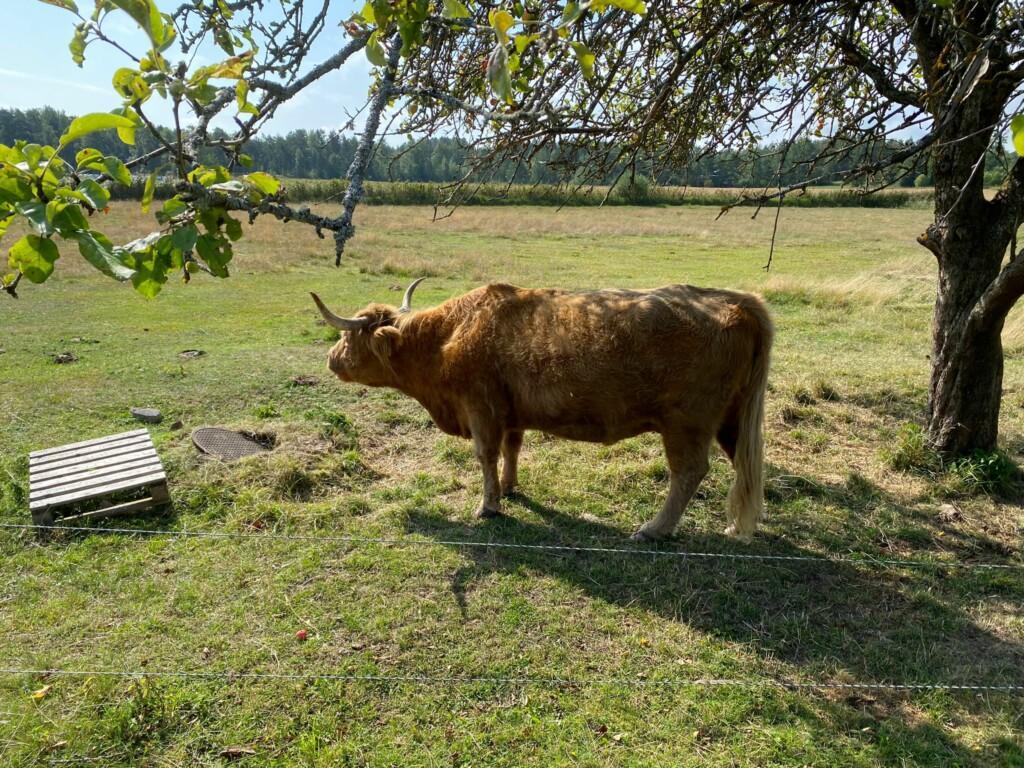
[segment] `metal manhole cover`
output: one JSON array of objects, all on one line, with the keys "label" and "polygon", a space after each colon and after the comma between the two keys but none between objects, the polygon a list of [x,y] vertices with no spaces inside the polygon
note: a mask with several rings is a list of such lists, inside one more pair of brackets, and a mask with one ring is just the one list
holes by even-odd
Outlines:
[{"label": "metal manhole cover", "polygon": [[191,437],[195,446],[201,451],[227,461],[235,460],[267,451],[266,447],[256,440],[248,436],[235,431],[217,427],[200,427],[193,431]]}]

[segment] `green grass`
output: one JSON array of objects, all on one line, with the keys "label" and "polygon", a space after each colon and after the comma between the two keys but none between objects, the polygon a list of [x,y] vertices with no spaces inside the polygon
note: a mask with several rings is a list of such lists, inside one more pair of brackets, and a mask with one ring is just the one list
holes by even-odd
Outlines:
[{"label": "green grass", "polygon": [[[471,516],[482,484],[468,443],[439,434],[419,406],[396,393],[337,383],[324,368],[330,338],[306,293],[314,289],[341,313],[375,300],[398,301],[407,276],[431,273],[415,297],[425,307],[487,280],[571,287],[654,285],[679,281],[754,289],[769,297],[778,328],[767,420],[769,520],[749,547],[725,539],[722,508],[732,472],[718,455],[672,546],[696,550],[806,555],[853,553],[937,561],[1022,562],[1020,494],[1000,461],[979,459],[947,477],[886,461],[924,413],[933,268],[913,239],[929,218],[921,210],[784,210],[773,270],[763,273],[773,218],[734,213],[715,223],[713,209],[468,209],[433,225],[427,208],[360,210],[359,235],[339,270],[321,242],[297,226],[257,225],[241,248],[230,281],[169,285],[155,302],[91,273],[67,255],[52,283],[2,303],[0,522],[25,523],[28,450],[132,428],[129,406],[155,406],[166,418],[151,430],[169,473],[174,504],[166,514],[117,524],[253,534],[244,540],[64,534],[47,539],[0,529],[0,667],[302,673],[302,680],[0,676],[0,765],[227,765],[235,746],[253,750],[233,764],[333,766],[1024,765],[1020,698],[995,694],[781,691],[758,680],[1024,683],[1024,573],[954,569],[885,569],[848,563],[780,564],[468,548],[440,543],[462,539],[533,543],[601,541],[617,547],[664,499],[667,471],[653,435],[597,447],[529,435],[521,463],[522,495],[507,504],[505,518],[480,522]],[[740,678],[751,686],[703,688],[318,681],[317,673],[657,679]],[[190,445],[189,431],[205,423],[240,427],[276,446],[270,454],[229,465],[203,460]],[[1020,463],[1024,446],[1024,362],[1007,359],[1002,432],[1004,457]],[[267,534],[412,538],[414,547],[270,538]],[[141,221],[117,207],[104,224],[119,240],[140,232]],[[67,350],[80,360],[56,366],[50,355]]]}]

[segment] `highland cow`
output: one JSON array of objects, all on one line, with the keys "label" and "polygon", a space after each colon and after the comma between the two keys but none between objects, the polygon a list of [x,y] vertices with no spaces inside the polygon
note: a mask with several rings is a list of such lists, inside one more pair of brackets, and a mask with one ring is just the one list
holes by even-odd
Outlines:
[{"label": "highland cow", "polygon": [[606,290],[575,292],[551,289],[525,289],[503,284],[486,285],[428,310],[410,311],[412,294],[422,278],[409,285],[400,308],[373,303],[350,318],[336,317],[314,293],[313,298],[327,323],[343,332],[329,356],[329,367],[342,381],[394,388],[418,400],[443,432],[472,439],[483,473],[483,498],[476,514],[485,517],[500,514],[500,498],[513,492],[517,482],[517,461],[525,430],[538,430],[562,438],[609,444],[647,431],[661,434],[670,472],[670,490],[661,512],[639,528],[633,538],[654,540],[671,534],[707,469],[710,444],[716,439],[735,467],[736,477],[727,499],[727,533],[747,540],[756,528],[763,505],[763,411],[773,332],[768,312],[758,297],[738,292],[673,285],[650,290]]}]

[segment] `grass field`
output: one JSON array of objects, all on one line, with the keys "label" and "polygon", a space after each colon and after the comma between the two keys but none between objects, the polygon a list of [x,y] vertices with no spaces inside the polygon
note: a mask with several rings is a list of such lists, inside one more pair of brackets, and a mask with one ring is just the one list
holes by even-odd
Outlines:
[{"label": "grass field", "polygon": [[[520,464],[523,496],[506,504],[507,517],[485,522],[471,517],[482,483],[468,444],[441,435],[418,405],[395,393],[341,385],[324,368],[333,333],[317,322],[310,289],[344,313],[373,300],[398,301],[409,277],[428,274],[416,302],[430,305],[488,280],[576,288],[684,282],[758,290],[772,306],[778,329],[767,421],[768,522],[750,546],[725,539],[722,507],[732,472],[719,455],[670,548],[734,553],[861,555],[942,562],[1024,563],[1020,488],[1006,481],[984,493],[987,476],[972,464],[917,474],[892,468],[915,445],[907,426],[924,418],[934,265],[914,239],[930,218],[927,210],[784,209],[772,270],[764,273],[773,218],[736,211],[716,222],[710,208],[472,208],[434,224],[428,208],[361,208],[357,236],[340,270],[323,242],[297,225],[258,224],[241,245],[230,280],[197,279],[148,301],[65,256],[52,283],[0,303],[0,523],[26,523],[27,451],[132,428],[130,405],[158,406],[166,417],[152,432],[170,476],[173,506],[163,517],[126,521],[136,526],[254,534],[244,540],[61,534],[43,541],[24,531],[0,528],[0,668],[296,673],[304,679],[52,677],[0,674],[0,765],[347,766],[1024,765],[1024,699],[1004,694],[780,689],[763,681],[1024,684],[1024,571],[702,559],[471,548],[444,542],[593,543],[630,548],[625,538],[661,504],[667,475],[658,440],[650,435],[605,448],[530,435]],[[274,452],[229,466],[204,460],[190,447],[189,431],[205,423],[235,426],[274,436]],[[1016,317],[1009,327],[1001,442],[1013,461],[1024,459],[1024,366]],[[324,680],[320,674],[560,678],[566,684],[436,683]],[[103,224],[116,241],[142,234],[145,223],[124,204]],[[661,687],[589,682],[609,678],[635,680],[740,679],[745,685]],[[414,545],[271,538],[267,534],[402,538]],[[68,350],[78,361],[58,366],[51,357]]]}]

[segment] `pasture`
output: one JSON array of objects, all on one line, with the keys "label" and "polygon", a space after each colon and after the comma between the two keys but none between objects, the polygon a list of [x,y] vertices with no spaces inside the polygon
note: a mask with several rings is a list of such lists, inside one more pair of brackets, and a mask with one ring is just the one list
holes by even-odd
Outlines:
[{"label": "pasture", "polygon": [[[0,668],[268,673],[281,679],[0,675],[0,763],[7,765],[276,765],[341,766],[1024,765],[1022,699],[1005,694],[783,689],[764,681],[1024,684],[1024,571],[889,567],[869,563],[721,560],[458,546],[460,540],[618,547],[661,503],[668,483],[660,443],[651,435],[604,447],[528,436],[520,464],[522,495],[505,503],[506,517],[482,522],[471,517],[482,483],[469,443],[439,434],[421,407],[396,393],[344,385],[329,378],[324,359],[336,335],[319,323],[309,290],[343,313],[375,300],[397,302],[411,277],[428,275],[414,302],[425,307],[490,280],[574,288],[687,283],[758,290],[768,299],[778,327],[767,419],[768,521],[750,546],[724,538],[723,502],[732,471],[720,453],[668,550],[1023,564],[1021,495],[1015,479],[981,462],[920,472],[900,470],[918,449],[910,425],[924,418],[935,262],[913,239],[931,218],[927,209],[783,209],[772,271],[764,273],[774,213],[737,210],[716,222],[714,208],[468,208],[434,224],[426,207],[361,207],[357,236],[339,270],[325,243],[301,226],[259,222],[241,244],[227,282],[200,276],[149,301],[101,276],[67,249],[51,283],[0,303],[0,523],[27,523],[27,451],[134,428],[129,406],[157,406],[165,420],[151,429],[169,475],[174,506],[164,515],[114,525],[250,534],[242,539],[60,534],[41,541],[27,531],[0,528]],[[230,465],[204,460],[190,447],[189,431],[205,423],[242,427],[276,441],[274,452]],[[1024,459],[1024,367],[1011,314],[1001,429],[1003,449],[1017,463]],[[135,204],[119,203],[103,225],[119,242],[146,231]],[[327,675],[553,678],[570,682],[330,680]],[[745,680],[741,685],[657,685],[658,680]],[[52,357],[67,350],[78,362],[57,365]],[[346,535],[405,543],[338,541]]]}]

